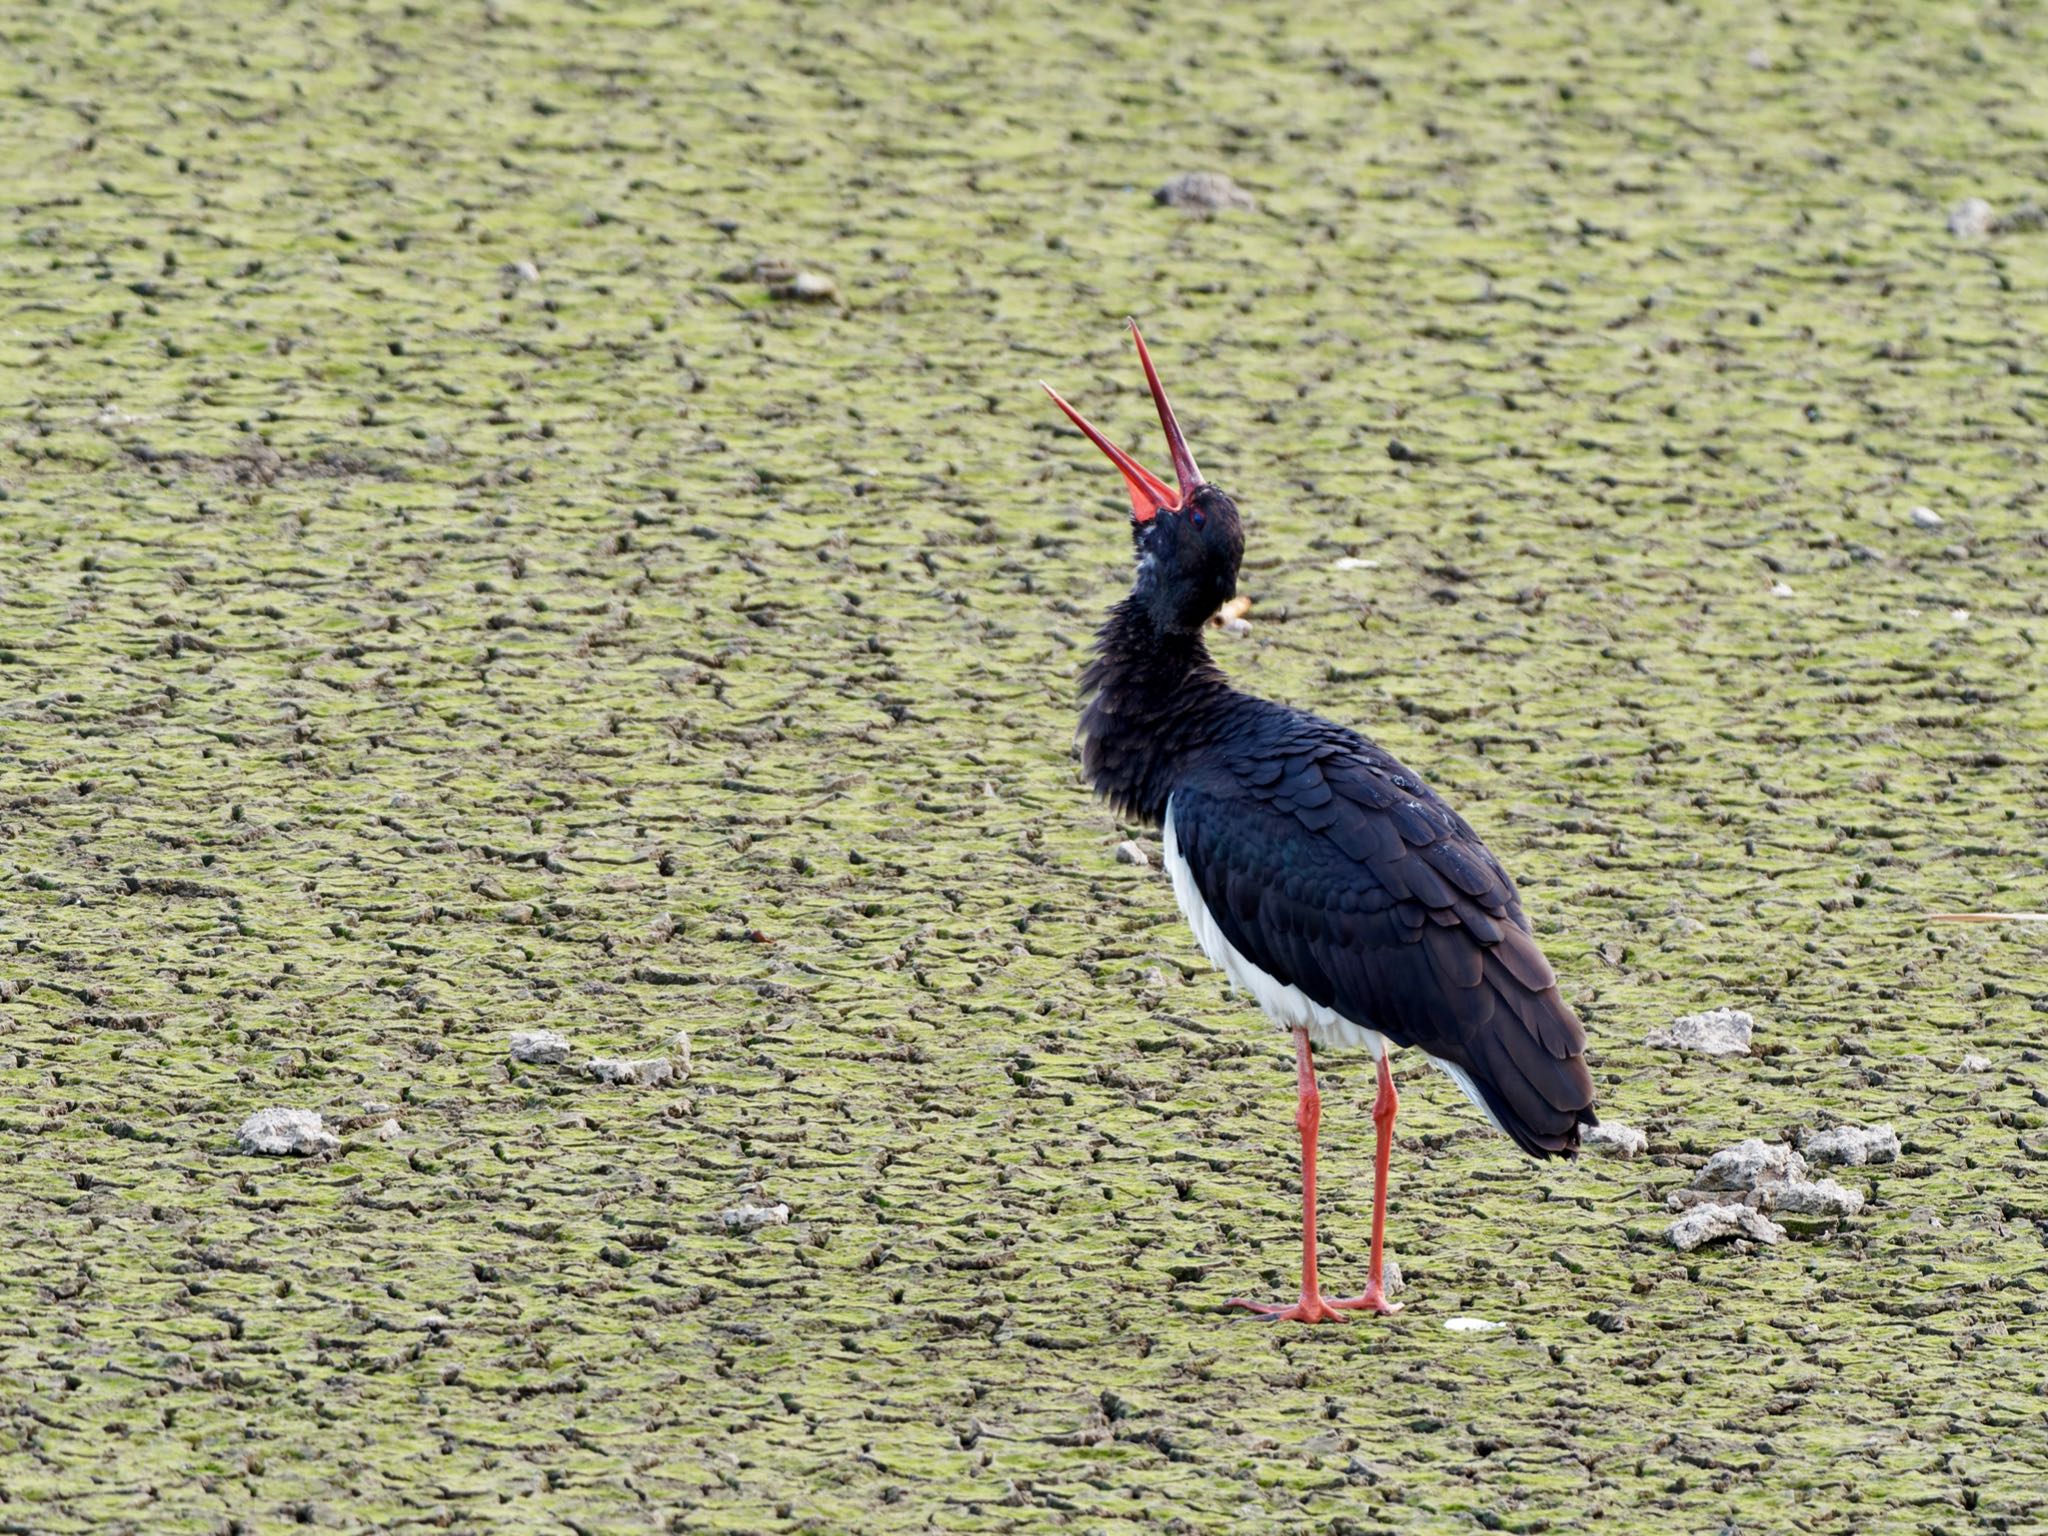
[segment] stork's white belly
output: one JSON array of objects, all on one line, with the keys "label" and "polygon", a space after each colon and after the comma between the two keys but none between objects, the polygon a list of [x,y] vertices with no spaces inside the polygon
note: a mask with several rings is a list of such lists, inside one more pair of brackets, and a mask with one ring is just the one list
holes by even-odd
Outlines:
[{"label": "stork's white belly", "polygon": [[1210,912],[1189,865],[1179,852],[1170,797],[1163,825],[1163,854],[1178,903],[1203,953],[1224,972],[1231,984],[1251,993],[1267,1016],[1287,1030],[1306,1029],[1313,1045],[1370,1050],[1376,1058],[1387,1054],[1388,1042],[1378,1031],[1360,1024],[1309,998],[1300,988],[1282,982],[1247,958],[1227,939]]},{"label": "stork's white belly", "polygon": [[[1231,984],[1251,993],[1266,1015],[1286,1030],[1305,1029],[1314,1046],[1370,1050],[1376,1058],[1386,1056],[1390,1043],[1379,1031],[1346,1017],[1308,997],[1299,987],[1283,983],[1242,954],[1225,936],[1205,903],[1193,873],[1178,846],[1170,796],[1163,823],[1163,856],[1179,906],[1204,954],[1223,971]],[[1451,1078],[1496,1130],[1504,1130],[1466,1070],[1437,1056],[1427,1055],[1432,1064]]]}]

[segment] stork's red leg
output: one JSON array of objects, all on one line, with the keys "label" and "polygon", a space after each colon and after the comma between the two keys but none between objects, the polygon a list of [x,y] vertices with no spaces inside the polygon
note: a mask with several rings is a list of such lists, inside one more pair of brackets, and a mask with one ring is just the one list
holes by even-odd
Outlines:
[{"label": "stork's red leg", "polygon": [[1307,1033],[1302,1029],[1295,1029],[1298,1088],[1297,1124],[1302,1145],[1303,1228],[1302,1295],[1295,1304],[1269,1304],[1234,1298],[1225,1305],[1245,1308],[1278,1321],[1329,1322],[1346,1320],[1320,1295],[1317,1270],[1315,1212],[1316,1190],[1316,1146],[1320,1115],[1320,1100]]},{"label": "stork's red leg", "polygon": [[1378,1058],[1378,1090],[1372,1113],[1377,1133],[1377,1153],[1375,1171],[1375,1200],[1367,1291],[1357,1297],[1331,1300],[1328,1304],[1338,1308],[1359,1308],[1387,1315],[1402,1309],[1386,1297],[1383,1281],[1383,1256],[1389,1160],[1393,1125],[1398,1108],[1398,1100],[1387,1055],[1383,1053]]}]

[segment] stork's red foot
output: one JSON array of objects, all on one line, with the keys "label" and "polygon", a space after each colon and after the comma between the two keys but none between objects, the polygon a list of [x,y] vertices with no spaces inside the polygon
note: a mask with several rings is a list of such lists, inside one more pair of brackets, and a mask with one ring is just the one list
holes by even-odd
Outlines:
[{"label": "stork's red foot", "polygon": [[1344,1313],[1335,1308],[1343,1303],[1334,1303],[1315,1293],[1306,1293],[1298,1302],[1291,1304],[1264,1303],[1238,1298],[1227,1300],[1226,1306],[1244,1308],[1270,1320],[1315,1323],[1348,1321]]},{"label": "stork's red foot", "polygon": [[1325,1304],[1333,1308],[1366,1310],[1381,1315],[1392,1315],[1402,1310],[1402,1304],[1387,1299],[1381,1286],[1373,1285],[1358,1297],[1328,1299]]}]

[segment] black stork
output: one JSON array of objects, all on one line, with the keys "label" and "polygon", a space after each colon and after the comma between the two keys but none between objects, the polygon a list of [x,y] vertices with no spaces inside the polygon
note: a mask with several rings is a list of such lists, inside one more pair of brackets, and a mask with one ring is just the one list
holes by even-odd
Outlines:
[{"label": "black stork", "polygon": [[[1130,326],[1171,455],[1178,486],[1166,486],[1045,385],[1054,402],[1120,471],[1130,494],[1136,569],[1132,590],[1110,613],[1082,682],[1084,772],[1120,814],[1159,827],[1176,899],[1205,955],[1294,1037],[1303,1197],[1302,1296],[1292,1304],[1229,1302],[1282,1321],[1337,1322],[1352,1308],[1391,1314],[1382,1273],[1389,1150],[1398,1101],[1388,1061],[1389,1047],[1419,1047],[1521,1150],[1537,1158],[1576,1154],[1582,1125],[1597,1125],[1583,1029],[1532,936],[1512,879],[1467,822],[1394,755],[1347,727],[1234,689],[1204,647],[1203,626],[1234,593],[1244,539],[1234,500],[1200,475],[1134,321]],[[1319,1100],[1313,1047],[1368,1048],[1377,1060],[1375,1197],[1368,1285],[1356,1298],[1324,1298],[1318,1285],[1315,1218]]]}]

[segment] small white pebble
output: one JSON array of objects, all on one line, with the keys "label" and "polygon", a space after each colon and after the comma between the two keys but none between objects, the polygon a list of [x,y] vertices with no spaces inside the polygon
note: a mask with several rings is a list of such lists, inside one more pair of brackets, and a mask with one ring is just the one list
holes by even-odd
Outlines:
[{"label": "small white pebble", "polygon": [[1144,850],[1136,841],[1126,840],[1116,845],[1115,856],[1117,862],[1142,868],[1150,867],[1150,859]]},{"label": "small white pebble", "polygon": [[1756,46],[1749,49],[1745,55],[1745,62],[1752,68],[1758,70],[1769,70],[1772,66],[1772,57],[1768,50],[1761,46]]},{"label": "small white pebble", "polygon": [[1980,1055],[1970,1054],[1963,1057],[1957,1070],[1964,1073],[1978,1074],[1992,1071],[1994,1064],[1988,1059]]},{"label": "small white pebble", "polygon": [[1745,1192],[1804,1179],[1807,1171],[1805,1161],[1798,1152],[1781,1143],[1767,1143],[1757,1138],[1751,1138],[1714,1154],[1695,1177],[1692,1188],[1701,1191]]},{"label": "small white pebble", "polygon": [[1888,1124],[1872,1127],[1840,1126],[1813,1134],[1806,1139],[1802,1149],[1806,1158],[1815,1164],[1854,1166],[1897,1161],[1901,1151],[1901,1143],[1895,1129]]},{"label": "small white pebble", "polygon": [[1764,1191],[1764,1202],[1768,1208],[1782,1213],[1827,1216],[1855,1216],[1862,1211],[1865,1201],[1862,1193],[1848,1188],[1833,1180],[1822,1179],[1815,1181],[1798,1180]]},{"label": "small white pebble", "polygon": [[667,1057],[640,1059],[618,1059],[592,1058],[585,1063],[584,1071],[592,1080],[613,1085],[634,1085],[651,1086],[672,1082],[676,1076],[673,1062]]},{"label": "small white pebble", "polygon": [[1789,584],[1781,581],[1774,584],[1770,590],[1772,595],[1779,598],[1790,598],[1795,595],[1794,590]]},{"label": "small white pebble", "polygon": [[1380,562],[1375,559],[1346,556],[1337,559],[1331,568],[1339,572],[1379,568]]},{"label": "small white pebble", "polygon": [[1173,177],[1154,192],[1154,200],[1161,205],[1214,211],[1219,210],[1251,211],[1256,208],[1256,201],[1226,174],[1213,171],[1192,171]]},{"label": "small white pebble", "polygon": [[1616,1121],[1607,1120],[1582,1132],[1581,1143],[1584,1148],[1627,1159],[1641,1155],[1647,1148],[1647,1138],[1644,1132]]},{"label": "small white pebble", "polygon": [[1784,1229],[1745,1205],[1727,1204],[1703,1204],[1693,1208],[1667,1229],[1666,1239],[1681,1252],[1690,1252],[1706,1243],[1729,1238],[1746,1237],[1765,1244],[1777,1244],[1785,1238]]},{"label": "small white pebble", "polygon": [[1960,624],[1969,622],[1972,616],[1970,609],[1958,607],[1950,610],[1948,615],[1951,621]]},{"label": "small white pebble", "polygon": [[1443,1326],[1446,1331],[1457,1333],[1483,1333],[1503,1330],[1506,1326],[1504,1323],[1470,1316],[1457,1316],[1444,1319]]},{"label": "small white pebble", "polygon": [[1996,227],[1997,217],[1992,205],[1982,198],[1972,197],[1957,204],[1950,212],[1947,226],[1950,233],[1960,238],[1974,238],[1988,234]]},{"label": "small white pebble", "polygon": [[1749,1054],[1755,1023],[1753,1016],[1741,1010],[1722,1007],[1678,1018],[1670,1027],[1651,1031],[1644,1040],[1647,1046],[1693,1051],[1711,1055]]},{"label": "small white pebble", "polygon": [[838,299],[839,293],[836,281],[822,274],[805,271],[798,273],[788,286],[788,296],[802,302],[821,302]]},{"label": "small white pebble", "polygon": [[383,1121],[376,1127],[374,1134],[379,1141],[388,1143],[397,1139],[403,1134],[401,1124],[396,1119],[388,1119]]},{"label": "small white pebble", "polygon": [[1915,506],[1910,513],[1910,519],[1917,527],[1930,530],[1944,527],[1945,520],[1939,513],[1926,506]]},{"label": "small white pebble", "polygon": [[768,1226],[787,1224],[791,1209],[785,1204],[762,1205],[744,1200],[740,1205],[719,1211],[716,1219],[726,1230],[734,1232],[751,1232]]},{"label": "small white pebble", "polygon": [[513,1060],[537,1064],[558,1064],[566,1060],[571,1050],[570,1040],[555,1031],[542,1029],[537,1031],[515,1032],[510,1038],[508,1049]]},{"label": "small white pebble", "polygon": [[246,1152],[272,1156],[295,1155],[303,1156],[333,1151],[340,1147],[340,1139],[325,1128],[321,1114],[311,1109],[274,1107],[260,1110],[246,1118],[237,1131],[238,1145]]},{"label": "small white pebble", "polygon": [[1251,632],[1251,626],[1248,620],[1241,617],[1232,617],[1223,621],[1221,627],[1225,633],[1237,636],[1248,636]]}]

